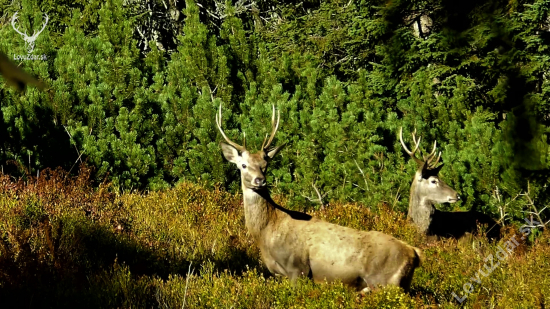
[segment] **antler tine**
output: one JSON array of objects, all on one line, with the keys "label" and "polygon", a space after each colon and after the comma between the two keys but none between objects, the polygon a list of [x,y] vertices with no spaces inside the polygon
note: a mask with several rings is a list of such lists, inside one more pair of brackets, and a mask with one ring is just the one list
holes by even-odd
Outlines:
[{"label": "antler tine", "polygon": [[435,155],[436,153],[437,141],[434,141],[433,149],[432,150],[428,155],[424,156],[424,160],[427,161],[431,161]]},{"label": "antler tine", "polygon": [[[242,152],[246,151],[246,150],[245,146],[242,146],[230,140],[226,135],[221,127],[222,119],[222,112],[221,105],[220,103],[219,112],[220,113],[216,113],[216,123],[219,130],[222,135],[226,141],[226,142],[232,146],[236,149]],[[246,144],[244,141],[244,145]]]},{"label": "antler tine", "polygon": [[[416,128],[415,128],[413,133],[411,134],[413,139],[413,141],[416,146],[417,149],[418,147],[418,146],[420,142],[421,137],[420,136],[417,142],[416,137],[416,130],[417,132]],[[416,148],[414,152],[413,150],[413,154],[416,150]],[[401,128],[402,130],[402,127]]]},{"label": "antler tine", "polygon": [[429,164],[433,167],[435,167],[438,163],[440,159],[441,155],[441,152],[439,152],[437,159],[436,158],[435,162]]},{"label": "antler tine", "polygon": [[265,144],[268,138],[268,134],[266,134],[262,143],[262,145],[261,149],[265,149]]},{"label": "antler tine", "polygon": [[280,118],[280,110],[277,111],[277,119],[275,122],[275,107],[273,104],[272,117],[272,130],[269,138],[266,144],[267,134],[265,139],[264,137],[264,141],[262,144],[262,149],[265,150],[267,149],[273,140],[274,137],[278,129]]},{"label": "antler tine", "polygon": [[416,140],[415,133],[412,133],[413,140],[415,144],[413,151],[410,151],[405,144],[403,140],[402,127],[400,129],[400,140],[401,144],[406,152],[414,159],[416,163],[420,165],[421,163],[422,165],[423,161],[419,159],[415,156],[415,153],[418,149],[421,138],[418,138],[418,140]]},{"label": "antler tine", "polygon": [[[413,156],[414,153],[409,150],[405,144],[403,140],[402,129],[402,127],[400,127],[400,141],[402,146],[407,153],[411,156]],[[413,140],[414,138],[414,133],[413,135]]]}]

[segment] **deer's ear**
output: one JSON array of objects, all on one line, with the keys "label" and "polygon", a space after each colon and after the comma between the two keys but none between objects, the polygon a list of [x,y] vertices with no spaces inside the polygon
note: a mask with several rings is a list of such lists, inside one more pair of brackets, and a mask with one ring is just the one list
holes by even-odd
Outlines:
[{"label": "deer's ear", "polygon": [[[441,169],[444,165],[445,164],[442,164],[435,168],[429,168],[429,164],[425,162],[425,164],[424,162],[420,168],[421,170],[421,178],[426,179],[433,176],[438,176],[438,174]],[[417,179],[420,180],[422,179]]]},{"label": "deer's ear", "polygon": [[274,148],[267,153],[267,157],[268,155],[269,159],[271,159],[287,144],[285,143],[282,144]]},{"label": "deer's ear", "polygon": [[438,175],[438,174],[444,165],[443,162],[442,164],[433,169],[433,173],[436,175]]},{"label": "deer's ear", "polygon": [[237,164],[240,156],[237,150],[232,146],[222,142],[221,141],[220,145],[222,149],[223,154],[226,159],[231,162]]},{"label": "deer's ear", "polygon": [[425,161],[420,167],[419,170],[420,168],[421,174],[420,172],[421,179],[418,179],[419,181],[423,179],[427,179],[431,176],[430,175],[428,167],[428,165]]}]

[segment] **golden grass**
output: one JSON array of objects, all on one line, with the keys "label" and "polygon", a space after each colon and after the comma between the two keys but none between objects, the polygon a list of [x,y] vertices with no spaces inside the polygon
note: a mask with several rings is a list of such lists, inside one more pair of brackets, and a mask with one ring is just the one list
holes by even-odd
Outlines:
[{"label": "golden grass", "polygon": [[[543,308],[550,303],[550,236],[544,233],[531,242],[522,241],[503,261],[498,260],[495,254],[514,234],[518,240],[522,234],[515,228],[508,228],[500,243],[489,243],[481,237],[463,245],[449,239],[425,245],[423,239],[407,221],[404,214],[393,211],[382,203],[373,212],[366,205],[333,203],[324,210],[310,213],[325,220],[358,229],[382,231],[423,249],[426,257],[424,265],[416,271],[410,294],[405,294],[397,287],[382,288],[366,296],[362,296],[338,283],[316,284],[302,278],[294,288],[287,279],[271,276],[262,264],[258,250],[247,235],[244,225],[241,197],[218,189],[208,190],[198,185],[183,183],[172,189],[144,194],[132,193],[117,196],[111,193],[107,183],[95,189],[90,185],[88,170],[83,166],[79,177],[70,177],[61,170],[43,172],[40,178],[14,182],[7,176],[0,177],[0,300],[11,307],[38,308],[181,308],[185,301],[185,308],[449,308],[464,306],[468,308]],[[491,253],[498,264],[486,277],[479,275],[480,283],[473,282],[480,269],[487,273],[484,266]],[[453,291],[462,298],[464,284],[472,284],[472,291],[461,305],[452,295]],[[284,199],[274,197],[285,206]]]}]

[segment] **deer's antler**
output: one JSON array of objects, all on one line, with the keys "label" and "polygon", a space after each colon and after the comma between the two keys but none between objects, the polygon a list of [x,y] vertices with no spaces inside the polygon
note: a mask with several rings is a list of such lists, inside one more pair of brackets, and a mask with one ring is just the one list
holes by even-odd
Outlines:
[{"label": "deer's antler", "polygon": [[243,140],[243,146],[240,145],[230,140],[226,135],[221,127],[222,121],[222,108],[220,103],[219,112],[220,113],[216,113],[216,123],[219,130],[222,135],[228,144],[229,144],[239,151],[243,152],[246,151],[245,144],[246,146],[246,142],[247,141]]},{"label": "deer's antler", "polygon": [[[272,130],[268,140],[267,139],[268,138],[267,134],[262,144],[262,150],[267,150],[273,139],[278,129],[280,118],[280,110],[277,111],[277,119],[275,122],[275,107],[273,104],[272,117]],[[266,139],[267,141],[267,143],[266,144]]]},{"label": "deer's antler", "polygon": [[435,156],[436,152],[436,147],[437,141],[434,141],[434,145],[431,153],[426,156],[423,157],[425,162],[429,165],[430,168],[434,168],[438,163],[440,159],[441,155],[441,152],[439,152],[436,160],[434,161],[436,162],[432,162]]},{"label": "deer's antler", "polygon": [[410,151],[405,144],[403,140],[402,127],[400,129],[400,141],[402,146],[407,153],[413,158],[415,162],[419,165],[423,164],[424,162],[415,156],[415,154],[418,149],[421,138],[419,137],[417,141],[415,136],[416,132],[416,128],[415,130],[412,134],[413,141],[415,146],[414,147],[413,151]]},{"label": "deer's antler", "polygon": [[427,155],[423,156],[423,160],[416,157],[415,154],[418,149],[421,138],[419,137],[416,141],[416,128],[412,135],[413,141],[415,144],[414,150],[410,151],[405,144],[403,140],[402,131],[402,126],[400,129],[400,141],[404,149],[415,161],[418,165],[427,164],[429,168],[433,168],[437,165],[439,161],[441,156],[441,152],[439,152],[436,161],[432,162],[436,155],[437,141],[434,141],[433,147],[431,152]]}]

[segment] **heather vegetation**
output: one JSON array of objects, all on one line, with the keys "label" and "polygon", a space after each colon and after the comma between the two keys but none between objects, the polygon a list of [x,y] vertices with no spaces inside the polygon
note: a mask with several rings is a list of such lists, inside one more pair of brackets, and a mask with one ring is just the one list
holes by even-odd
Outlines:
[{"label": "heather vegetation", "polygon": [[[449,239],[426,245],[413,226],[407,223],[403,214],[382,203],[378,214],[357,203],[335,203],[325,210],[311,212],[316,216],[332,222],[360,229],[383,231],[422,248],[426,256],[424,265],[416,271],[410,295],[395,287],[388,287],[363,296],[339,284],[315,284],[303,278],[294,288],[287,279],[271,276],[260,260],[259,251],[245,231],[241,197],[219,189],[210,190],[201,185],[182,183],[173,189],[145,194],[127,193],[116,195],[109,192],[109,184],[102,183],[97,191],[90,185],[90,170],[83,166],[76,177],[59,170],[41,172],[39,178],[31,177],[26,181],[14,181],[4,174],[1,178],[0,200],[0,296],[3,306],[19,308],[181,308],[185,302],[185,308],[423,308],[427,305],[454,308],[460,305],[452,294],[462,297],[464,283],[472,283],[473,291],[462,303],[468,308],[543,308],[550,300],[550,282],[546,274],[550,271],[550,238],[547,233],[523,240],[517,228],[509,227],[501,244],[492,244],[479,237],[474,243],[460,244]],[[519,244],[503,261],[496,258],[499,246],[515,234]],[[491,253],[499,264],[491,273],[486,259]],[[286,205],[285,199],[275,197],[282,205]],[[470,278],[480,279],[479,285]]]}]

